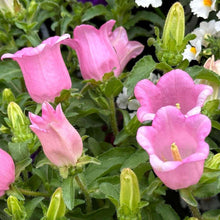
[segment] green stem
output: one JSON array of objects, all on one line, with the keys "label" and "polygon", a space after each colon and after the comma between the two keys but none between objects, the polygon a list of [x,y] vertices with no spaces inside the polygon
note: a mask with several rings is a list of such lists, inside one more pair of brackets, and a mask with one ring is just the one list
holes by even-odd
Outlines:
[{"label": "green stem", "polygon": [[192,206],[188,204],[189,207],[193,217],[197,218],[198,220],[202,220],[202,217],[200,212],[198,208],[199,207]]},{"label": "green stem", "polygon": [[114,98],[112,95],[109,99],[110,109],[110,120],[112,121],[110,121],[113,133],[115,137],[116,137],[116,136],[118,133],[117,120],[116,116],[116,112]]},{"label": "green stem", "polygon": [[32,191],[20,188],[19,189],[19,190],[23,195],[35,197],[41,196],[46,197],[50,197],[50,194],[49,193],[37,192]]},{"label": "green stem", "polygon": [[88,191],[86,187],[83,183],[78,175],[76,175],[75,178],[76,181],[83,193],[85,197],[86,205],[87,205],[86,208],[87,213],[92,211],[92,201],[89,195]]}]

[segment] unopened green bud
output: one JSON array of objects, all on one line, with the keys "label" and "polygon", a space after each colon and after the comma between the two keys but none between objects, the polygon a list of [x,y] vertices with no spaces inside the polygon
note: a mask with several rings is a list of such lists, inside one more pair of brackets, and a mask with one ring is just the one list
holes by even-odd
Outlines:
[{"label": "unopened green bud", "polygon": [[9,106],[8,105],[9,103],[13,101],[15,101],[15,97],[11,90],[12,89],[5,88],[2,93],[2,101],[3,105]]},{"label": "unopened green bud", "polygon": [[220,169],[220,153],[215,154],[213,157],[212,157],[207,160],[205,164],[205,167],[212,169],[217,169],[215,170]]},{"label": "unopened green bud", "polygon": [[12,220],[25,220],[26,218],[26,214],[24,206],[23,207],[23,202],[18,201],[18,199],[17,198],[13,196],[9,196],[7,200],[7,207],[9,207],[3,210],[9,215],[12,216]]},{"label": "unopened green bud", "polygon": [[21,9],[21,5],[19,1],[20,0],[1,0],[0,3],[0,9],[3,13],[7,12],[11,12],[11,14],[13,14],[19,12]]},{"label": "unopened green bud", "polygon": [[141,219],[140,211],[139,207],[140,203],[140,197],[139,186],[137,177],[134,172],[130,169],[126,168],[122,170],[120,177],[120,206],[118,210],[118,215],[119,219],[123,220],[128,219],[137,220]]},{"label": "unopened green bud", "polygon": [[22,142],[31,139],[33,136],[30,130],[29,125],[29,121],[27,117],[24,114],[19,106],[14,102],[10,102],[7,109],[8,116],[10,123],[9,127],[10,125],[13,134],[14,134],[13,138],[13,142]]},{"label": "unopened green bud", "polygon": [[66,209],[66,207],[63,199],[62,188],[58,187],[56,190],[53,194],[51,198],[50,204],[48,210],[46,214],[46,219],[51,220],[56,220],[60,218],[64,217]]},{"label": "unopened green bud", "polygon": [[185,21],[184,10],[182,6],[179,2],[175,2],[171,7],[169,11],[166,19],[162,38],[163,48],[168,50],[169,51],[175,51],[176,47],[180,46],[182,43],[184,38],[185,32]]}]

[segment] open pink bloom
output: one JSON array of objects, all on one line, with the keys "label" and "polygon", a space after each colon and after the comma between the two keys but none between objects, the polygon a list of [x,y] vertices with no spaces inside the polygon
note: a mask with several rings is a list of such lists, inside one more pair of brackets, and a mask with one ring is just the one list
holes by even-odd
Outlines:
[{"label": "open pink bloom", "polygon": [[78,58],[83,79],[89,79],[102,80],[103,75],[109,72],[114,71],[115,76],[119,76],[130,59],[134,58],[142,52],[144,47],[142,44],[136,41],[129,41],[125,29],[122,27],[117,28],[116,30],[112,32],[112,29],[115,23],[114,19],[109,21],[102,25],[99,30],[94,27],[90,25],[80,25],[75,28],[73,34],[75,39],[69,39],[64,42],[71,47],[76,51]]},{"label": "open pink bloom", "polygon": [[45,101],[54,102],[55,97],[59,96],[61,91],[64,89],[71,89],[71,80],[67,69],[61,54],[60,49],[60,45],[65,39],[69,38],[68,33],[60,37],[58,36],[51,37],[41,43],[41,44],[34,48],[30,47],[24,48],[14,54],[4,54],[0,59],[11,58],[18,62],[22,71],[27,89],[31,97],[34,101],[38,103],[42,103]]},{"label": "open pink bloom", "polygon": [[31,121],[32,125],[30,127],[32,130],[38,137],[42,145],[44,153],[50,161],[54,164],[59,167],[72,165],[76,164],[78,158],[81,156],[83,147],[82,140],[78,132],[69,122],[62,111],[60,103],[57,107],[55,111],[52,106],[47,103],[43,103],[42,108],[42,117],[29,113],[29,117]]},{"label": "open pink bloom", "polygon": [[15,166],[13,160],[10,155],[6,152],[4,150],[0,149],[0,197],[4,195],[6,190],[8,190],[11,183],[13,183],[15,180]]},{"label": "open pink bloom", "polygon": [[189,75],[189,74],[181,70],[178,69],[170,71],[161,77],[156,86],[149,80],[145,79],[138,82],[135,88],[134,93],[141,106],[137,112],[137,116],[140,122],[153,119],[157,110],[164,106],[171,105],[178,106],[183,114],[187,115],[187,116],[200,113],[202,107],[207,97],[211,94],[213,90],[211,86],[200,84],[196,85],[193,80]]},{"label": "open pink bloom", "polygon": [[[205,115],[199,114],[186,117],[182,114],[180,110],[172,106],[166,106],[158,110],[151,126],[143,126],[138,129],[137,134],[137,141],[149,154],[151,166],[156,174],[166,186],[174,190],[188,187],[197,183],[199,180],[203,172],[204,161],[207,157],[209,153],[209,145],[204,141],[211,129],[211,122]],[[173,145],[177,146],[177,152],[170,149]],[[176,157],[175,153],[180,154]]]}]

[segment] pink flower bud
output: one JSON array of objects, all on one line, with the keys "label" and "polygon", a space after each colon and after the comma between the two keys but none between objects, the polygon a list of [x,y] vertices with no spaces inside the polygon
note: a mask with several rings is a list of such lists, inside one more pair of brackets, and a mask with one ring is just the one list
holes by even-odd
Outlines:
[{"label": "pink flower bud", "polygon": [[52,106],[46,102],[42,106],[42,117],[29,113],[29,117],[31,121],[32,125],[30,127],[32,130],[38,137],[42,145],[44,153],[50,161],[54,164],[59,167],[67,166],[76,164],[77,160],[82,154],[83,146],[82,139],[77,131],[69,122],[62,111],[60,103],[57,107],[55,111]]},{"label": "pink flower bud", "polygon": [[83,25],[77,26],[74,30],[74,39],[68,39],[64,42],[71,47],[76,51],[78,58],[83,79],[89,79],[102,80],[103,75],[109,72],[114,71],[115,76],[119,76],[122,71],[131,58],[134,58],[142,52],[144,48],[142,44],[136,41],[129,41],[125,29],[122,27],[117,28],[112,33],[112,29],[115,23],[114,19],[109,21],[102,25],[98,31],[94,26],[88,25]]},{"label": "pink flower bud", "polygon": [[0,59],[11,58],[18,62],[22,71],[27,89],[31,97],[35,102],[42,103],[45,101],[54,102],[55,97],[59,96],[61,91],[64,89],[71,89],[71,80],[67,69],[61,54],[60,49],[60,44],[66,39],[70,36],[66,34],[60,37],[58,36],[51,37],[41,43],[41,44],[34,48],[30,47],[18,51],[14,54],[4,54]]},{"label": "pink flower bud", "polygon": [[6,190],[8,190],[11,183],[13,183],[15,179],[15,166],[12,158],[8,153],[1,149],[0,150],[0,196],[3,196]]}]

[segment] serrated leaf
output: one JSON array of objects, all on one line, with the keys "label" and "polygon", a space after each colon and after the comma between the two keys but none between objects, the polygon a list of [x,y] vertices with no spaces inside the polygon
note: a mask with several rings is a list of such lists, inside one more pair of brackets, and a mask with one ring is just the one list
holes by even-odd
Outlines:
[{"label": "serrated leaf", "polygon": [[132,69],[126,81],[125,82],[124,86],[129,90],[127,91],[128,95],[131,95],[133,92],[134,88],[138,81],[142,80],[143,79],[148,78],[151,72],[155,69],[156,65],[155,61],[153,60],[152,56],[148,55],[146,56],[145,56],[138,61]]},{"label": "serrated leaf", "polygon": [[86,10],[83,16],[82,17],[82,22],[88,21],[89,20],[97,16],[105,15],[110,12],[105,8],[105,6],[100,4],[95,6],[94,6]]}]

